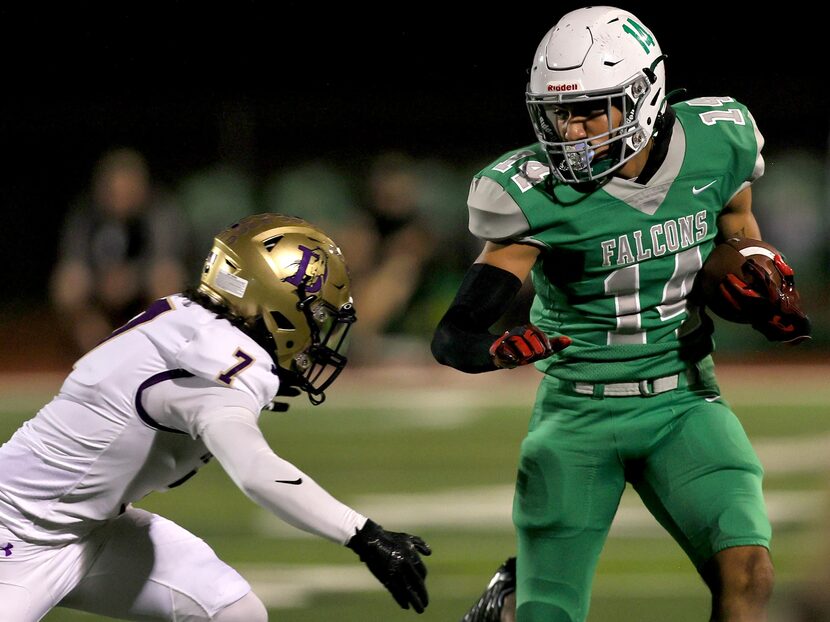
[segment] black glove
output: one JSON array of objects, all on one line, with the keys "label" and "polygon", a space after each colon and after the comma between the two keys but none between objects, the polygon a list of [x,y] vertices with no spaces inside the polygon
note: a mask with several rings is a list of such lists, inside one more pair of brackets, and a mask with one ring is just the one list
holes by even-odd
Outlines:
[{"label": "black glove", "polygon": [[774,266],[780,276],[780,284],[750,257],[743,266],[744,274],[750,278],[747,282],[732,274],[727,275],[720,286],[722,294],[739,311],[745,314],[750,320],[751,325],[771,341],[778,341],[794,345],[810,338],[811,327],[809,319],[800,307],[800,297],[794,283],[794,271],[778,254],[773,259]]},{"label": "black glove", "polygon": [[406,533],[388,532],[371,520],[367,520],[366,524],[352,536],[346,546],[353,550],[367,566],[372,573],[387,589],[403,609],[413,608],[418,614],[422,613],[428,604],[428,595],[424,582],[427,572],[426,568],[418,553],[429,556],[432,550],[421,538]]},{"label": "black glove", "polygon": [[[286,383],[281,382],[275,397],[295,397],[301,394],[301,390]],[[286,412],[289,408],[290,404],[286,402],[273,399],[264,409],[275,412]]]},{"label": "black glove", "polygon": [[509,369],[528,364],[546,358],[570,345],[571,339],[562,335],[551,340],[537,327],[531,324],[511,328],[494,341],[489,350],[491,358],[496,367]]}]

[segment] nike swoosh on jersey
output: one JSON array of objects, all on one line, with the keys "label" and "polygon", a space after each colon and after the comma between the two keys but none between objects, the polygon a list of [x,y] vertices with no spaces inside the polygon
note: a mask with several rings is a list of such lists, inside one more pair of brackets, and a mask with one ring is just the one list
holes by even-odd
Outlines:
[{"label": "nike swoosh on jersey", "polygon": [[275,480],[276,483],[282,483],[292,485],[300,485],[302,482],[302,478],[298,478],[295,480]]},{"label": "nike swoosh on jersey", "polygon": [[721,396],[715,396],[711,397],[707,397],[706,396],[705,401],[709,402],[713,402],[721,399]]},{"label": "nike swoosh on jersey", "polygon": [[693,195],[697,195],[699,194],[718,181],[717,179],[716,179],[703,186],[700,189],[695,186],[692,187],[692,191]]}]

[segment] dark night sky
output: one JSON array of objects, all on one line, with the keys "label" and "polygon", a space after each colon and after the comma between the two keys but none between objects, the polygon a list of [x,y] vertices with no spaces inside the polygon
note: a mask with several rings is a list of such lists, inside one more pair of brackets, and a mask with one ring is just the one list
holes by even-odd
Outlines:
[{"label": "dark night sky", "polygon": [[[526,71],[539,40],[558,17],[578,3],[502,3],[499,11],[481,9],[494,3],[416,3],[376,4],[371,13],[350,2],[333,10],[316,3],[236,2],[219,11],[181,2],[94,5],[74,2],[70,8],[0,8],[0,50],[3,56],[0,138],[4,147],[2,208],[12,235],[3,252],[21,256],[38,237],[39,256],[5,282],[12,296],[43,289],[53,257],[58,226],[68,202],[87,185],[91,165],[105,148],[129,143],[145,152],[157,177],[171,183],[185,173],[223,158],[236,158],[259,175],[317,152],[338,161],[364,156],[385,147],[405,148],[417,155],[436,155],[446,160],[490,160],[501,152],[534,140],[523,102]],[[719,5],[717,13],[680,19],[671,4],[625,3],[655,34],[667,58],[668,89],[687,87],[689,96],[731,95],[749,105],[772,150],[800,146],[823,155],[828,134],[827,89],[816,85],[815,76],[826,75],[816,55],[804,54],[806,64],[797,61],[787,27],[770,14],[749,28],[741,21],[745,11]]]}]

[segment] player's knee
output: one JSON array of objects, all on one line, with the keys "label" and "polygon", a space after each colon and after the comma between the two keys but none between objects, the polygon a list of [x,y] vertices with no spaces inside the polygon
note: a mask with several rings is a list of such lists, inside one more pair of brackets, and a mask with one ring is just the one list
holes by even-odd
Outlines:
[{"label": "player's knee", "polygon": [[223,609],[212,618],[212,622],[268,622],[268,616],[267,611],[261,600],[251,590],[242,598],[227,607]]},{"label": "player's knee", "polygon": [[740,547],[733,549],[728,549],[719,554],[717,560],[717,568],[718,580],[714,591],[719,592],[723,598],[744,600],[756,603],[764,603],[768,601],[772,593],[774,584],[774,569],[767,550],[762,547]]},{"label": "player's knee", "polygon": [[735,581],[734,591],[743,594],[746,599],[758,603],[764,603],[768,601],[772,594],[774,583],[774,570],[768,555],[758,555],[749,561]]},{"label": "player's knee", "polygon": [[516,622],[516,596],[514,591],[505,596],[503,603],[499,622]]}]

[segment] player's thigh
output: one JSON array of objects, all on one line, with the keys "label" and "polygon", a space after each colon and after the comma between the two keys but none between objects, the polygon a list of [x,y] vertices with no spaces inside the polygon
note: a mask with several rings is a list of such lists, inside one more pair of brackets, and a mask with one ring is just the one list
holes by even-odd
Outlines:
[{"label": "player's thigh", "polygon": [[757,545],[768,547],[771,533],[762,491],[763,468],[737,417],[725,405],[700,399],[686,414],[675,428],[648,457],[644,469],[632,482],[648,508],[681,545],[698,568],[708,559],[718,552],[729,547]]},{"label": "player's thigh", "polygon": [[251,591],[236,602],[219,612],[212,620],[212,622],[268,622],[268,614],[264,605],[258,597]]},{"label": "player's thigh", "polygon": [[28,622],[38,620],[51,609],[82,579],[94,555],[96,545],[87,541],[78,542],[58,547],[36,545],[21,541],[12,534],[0,528],[0,585],[0,622]]},{"label": "player's thigh", "polygon": [[580,431],[561,426],[554,418],[534,426],[522,444],[513,515],[517,531],[517,603],[519,619],[550,622],[569,622],[586,618],[595,568],[625,485],[624,473],[609,431],[600,422],[589,423]]},{"label": "player's thigh", "polygon": [[625,484],[623,470],[618,457],[613,425],[613,404],[608,400],[596,400],[563,392],[560,381],[546,376],[541,383],[528,433],[521,444],[513,512],[514,522],[519,529],[550,532],[565,537],[586,531],[599,531],[604,533],[614,516]]},{"label": "player's thigh", "polygon": [[140,509],[131,508],[108,527],[103,548],[85,577],[60,604],[64,606],[123,619],[209,620],[250,592],[250,586],[235,570],[219,559],[205,542],[171,521]]}]

